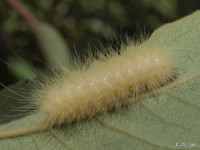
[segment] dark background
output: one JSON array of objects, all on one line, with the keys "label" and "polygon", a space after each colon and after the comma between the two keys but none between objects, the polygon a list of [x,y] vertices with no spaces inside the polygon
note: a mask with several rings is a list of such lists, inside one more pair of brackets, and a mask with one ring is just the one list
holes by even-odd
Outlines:
[{"label": "dark background", "polygon": [[[151,34],[155,29],[164,24],[178,19],[184,16],[188,15],[196,10],[200,7],[200,0],[117,0],[43,0],[39,1],[33,0],[21,0],[38,20],[44,21],[54,26],[62,36],[71,50],[72,58],[74,55],[74,50],[75,48],[81,57],[85,57],[86,54],[89,48],[93,50],[101,49],[102,44],[105,48],[109,45],[115,48],[119,48],[120,41],[124,41],[127,35],[130,37],[138,37],[140,33]],[[45,68],[45,62],[38,43],[35,36],[20,15],[2,0],[0,2],[0,82],[7,86],[27,77],[31,76],[31,72],[23,69],[24,63],[21,58],[36,68],[43,69]],[[14,71],[18,69],[21,71],[21,76]]]}]

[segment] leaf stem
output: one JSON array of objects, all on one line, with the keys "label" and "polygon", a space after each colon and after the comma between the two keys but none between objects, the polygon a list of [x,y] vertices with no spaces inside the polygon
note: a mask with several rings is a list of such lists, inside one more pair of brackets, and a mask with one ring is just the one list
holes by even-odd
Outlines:
[{"label": "leaf stem", "polygon": [[23,17],[30,27],[32,31],[35,31],[36,27],[38,21],[37,20],[31,13],[26,6],[17,0],[4,0],[13,8]]}]

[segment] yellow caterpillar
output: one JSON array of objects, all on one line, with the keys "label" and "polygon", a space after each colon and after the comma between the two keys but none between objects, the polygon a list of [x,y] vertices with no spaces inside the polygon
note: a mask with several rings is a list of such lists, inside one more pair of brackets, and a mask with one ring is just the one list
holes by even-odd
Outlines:
[{"label": "yellow caterpillar", "polygon": [[37,81],[31,86],[35,87],[34,91],[32,94],[30,107],[36,107],[36,111],[45,116],[44,123],[30,127],[0,133],[0,138],[21,135],[40,130],[51,128],[58,125],[67,124],[95,116],[132,103],[137,97],[141,95],[159,88],[167,84],[173,80],[176,75],[176,71],[173,62],[169,57],[169,55],[165,54],[158,48],[149,48],[143,45],[144,44],[138,45],[133,42],[126,46],[122,46],[120,55],[111,51],[106,55],[100,55],[98,59],[90,58],[90,63],[83,65],[78,69],[64,70],[58,73],[54,73],[55,78],[51,78],[47,75],[45,75],[44,80]]}]

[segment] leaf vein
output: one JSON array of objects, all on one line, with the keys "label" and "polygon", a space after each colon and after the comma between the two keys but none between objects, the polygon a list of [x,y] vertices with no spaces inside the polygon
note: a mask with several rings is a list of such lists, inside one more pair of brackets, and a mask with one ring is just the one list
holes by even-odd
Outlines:
[{"label": "leaf vein", "polygon": [[71,150],[77,150],[75,148],[70,145],[70,144],[65,141],[63,137],[62,137],[53,129],[48,129],[48,131],[52,134],[54,138],[60,142],[60,143],[66,147]]},{"label": "leaf vein", "polygon": [[167,150],[171,150],[173,149],[165,146],[162,146],[151,142],[147,140],[140,138],[136,136],[121,129],[115,126],[109,124],[104,121],[98,117],[96,117],[96,120],[103,126],[110,129],[111,130],[116,132],[120,134],[122,134],[133,139],[137,139],[137,140],[142,142],[142,143],[150,145],[157,148],[160,147],[158,148],[163,148]]}]

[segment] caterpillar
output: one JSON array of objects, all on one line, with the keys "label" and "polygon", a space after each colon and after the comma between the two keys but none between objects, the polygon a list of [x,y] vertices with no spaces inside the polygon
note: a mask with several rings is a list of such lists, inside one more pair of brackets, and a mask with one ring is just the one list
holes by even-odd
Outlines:
[{"label": "caterpillar", "polygon": [[[158,51],[152,51],[148,49],[137,49],[135,52],[133,47],[127,47],[121,54],[120,56],[113,54],[106,58],[94,61],[94,65],[89,66],[89,68],[85,70],[77,70],[70,73],[69,78],[61,75],[61,78],[48,82],[41,86],[43,88],[38,88],[40,93],[36,98],[36,106],[38,106],[39,111],[42,112],[48,116],[48,124],[55,125],[65,123],[69,123],[91,117],[95,116],[97,114],[126,105],[130,103],[129,98],[130,94],[136,96],[147,91],[160,87],[172,79],[174,75],[174,69],[171,64],[171,61]],[[51,83],[51,87],[47,85]]]},{"label": "caterpillar", "polygon": [[36,88],[32,94],[30,107],[36,108],[36,112],[42,113],[45,117],[45,120],[42,126],[35,126],[31,129],[25,129],[8,132],[5,134],[0,132],[0,138],[9,137],[26,134],[33,131],[48,129],[63,124],[68,124],[96,116],[104,113],[133,103],[137,97],[146,93],[151,92],[171,82],[177,74],[173,62],[167,54],[163,53],[162,49],[158,47],[150,48],[143,45],[145,44],[135,44],[138,42],[133,42],[126,46],[122,46],[120,54],[116,52],[112,51],[104,55],[100,54],[98,59],[89,58],[88,63],[78,68],[68,70],[64,69],[58,72],[54,72],[54,77],[50,77],[46,75],[40,80],[35,81],[32,86]]}]

